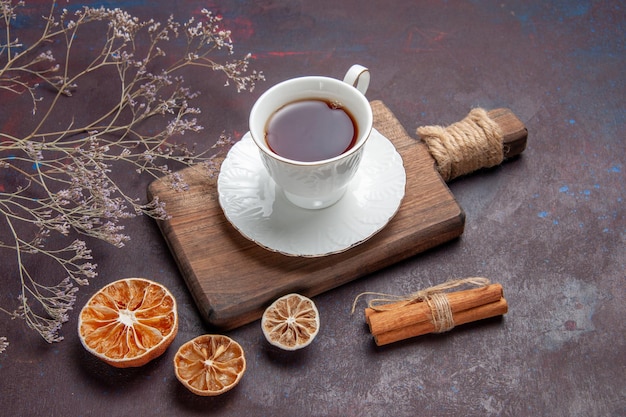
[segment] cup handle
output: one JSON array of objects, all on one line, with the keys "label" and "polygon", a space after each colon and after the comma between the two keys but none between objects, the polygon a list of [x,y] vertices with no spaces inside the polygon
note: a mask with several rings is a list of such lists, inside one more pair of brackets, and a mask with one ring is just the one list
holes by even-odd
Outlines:
[{"label": "cup handle", "polygon": [[364,95],[365,95],[369,85],[370,81],[370,74],[368,68],[361,65],[355,64],[348,70],[343,80],[345,82],[353,86]]}]

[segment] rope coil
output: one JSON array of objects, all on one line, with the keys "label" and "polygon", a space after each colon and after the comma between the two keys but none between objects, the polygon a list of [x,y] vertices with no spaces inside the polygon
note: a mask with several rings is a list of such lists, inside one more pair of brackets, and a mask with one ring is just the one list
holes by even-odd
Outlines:
[{"label": "rope coil", "polygon": [[475,108],[462,120],[447,127],[437,126],[422,126],[417,129],[417,133],[425,143],[430,153],[436,161],[438,170],[444,180],[449,181],[460,176],[468,174],[481,168],[489,168],[500,164],[504,160],[503,139],[503,134],[499,125],[487,115],[487,111],[481,108]]}]

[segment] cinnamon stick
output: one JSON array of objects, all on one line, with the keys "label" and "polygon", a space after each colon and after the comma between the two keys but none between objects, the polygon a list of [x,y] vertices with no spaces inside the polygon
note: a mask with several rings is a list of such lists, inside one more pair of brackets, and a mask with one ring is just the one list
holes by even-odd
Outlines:
[{"label": "cinnamon stick", "polygon": [[[504,298],[501,298],[497,301],[493,302],[457,312],[454,316],[455,325],[459,325],[501,315],[506,314],[508,310],[508,304]],[[415,324],[376,334],[374,336],[375,343],[380,346],[406,339],[434,332],[435,328],[434,324],[430,321],[422,321]]]},{"label": "cinnamon stick", "polygon": [[[408,304],[404,301],[402,302],[385,305],[383,311],[376,310],[372,308],[365,309],[366,320],[373,335],[381,334],[426,322],[430,323],[432,320],[432,313],[428,304],[424,301],[412,302]],[[459,291],[445,293],[456,324],[457,320],[456,313],[500,300],[503,295],[503,287],[499,284],[492,284],[482,287]]]}]

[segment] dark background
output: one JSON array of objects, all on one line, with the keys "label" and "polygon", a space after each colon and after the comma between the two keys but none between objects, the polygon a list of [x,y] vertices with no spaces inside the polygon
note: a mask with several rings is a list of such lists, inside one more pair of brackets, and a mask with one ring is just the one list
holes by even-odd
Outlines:
[{"label": "dark background", "polygon": [[[495,168],[453,181],[449,186],[467,216],[463,237],[315,298],[321,317],[321,331],[311,346],[299,352],[279,352],[266,343],[258,322],[227,332],[245,348],[249,368],[237,388],[217,398],[194,397],[175,378],[171,361],[181,343],[214,330],[203,324],[155,222],[145,216],[126,223],[132,239],[123,250],[89,240],[100,275],[78,293],[77,308],[61,331],[65,341],[50,346],[20,322],[3,315],[0,332],[12,343],[0,357],[0,415],[98,416],[183,415],[318,416],[626,416],[625,291],[626,287],[625,150],[625,41],[626,5],[623,1],[257,1],[130,1],[84,3],[122,8],[139,17],[165,20],[172,13],[182,22],[205,6],[219,14],[233,34],[237,54],[254,53],[253,68],[264,71],[268,79],[252,93],[235,93],[212,73],[192,72],[186,81],[202,92],[200,121],[206,130],[192,139],[206,150],[224,130],[238,139],[247,129],[247,116],[256,97],[275,83],[294,76],[319,74],[341,78],[353,62],[368,66],[373,76],[367,98],[383,100],[412,136],[419,125],[449,124],[461,119],[474,107],[508,107],[528,126],[528,147],[521,157]],[[179,302],[180,330],[176,340],[163,356],[139,369],[118,370],[105,365],[84,351],[75,332],[77,310],[103,284],[128,276],[147,277],[166,284]],[[405,294],[449,279],[482,275],[502,284],[510,307],[506,317],[464,326],[442,335],[429,335],[381,348],[375,347],[360,311],[350,316],[353,297],[366,290]],[[14,305],[17,275],[12,252],[1,252],[2,307]],[[20,22],[25,39],[40,30],[49,2],[29,1]],[[13,131],[28,120],[28,111],[5,101],[0,106],[0,131]],[[85,89],[76,113],[106,99],[107,89],[97,84]],[[150,178],[131,179],[126,183],[136,195],[143,197]],[[60,1],[60,8],[79,5]],[[44,265],[32,269],[45,275]]]}]

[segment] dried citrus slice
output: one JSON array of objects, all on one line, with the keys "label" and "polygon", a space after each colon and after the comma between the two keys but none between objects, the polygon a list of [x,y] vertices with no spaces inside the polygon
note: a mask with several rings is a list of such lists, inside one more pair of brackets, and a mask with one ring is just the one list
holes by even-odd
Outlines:
[{"label": "dried citrus slice", "polygon": [[262,330],[266,338],[271,344],[286,350],[296,350],[304,347],[310,344],[318,333],[320,325],[318,310],[312,300],[298,294],[288,294],[278,299],[267,308],[263,314],[261,322]]},{"label": "dried citrus slice", "polygon": [[80,340],[86,350],[110,365],[121,368],[141,366],[161,355],[175,338],[178,328],[178,315],[174,296],[162,285],[144,278],[125,278],[106,285],[92,296],[82,309],[79,316],[78,329]]},{"label": "dried citrus slice", "polygon": [[201,335],[182,345],[178,350],[174,358],[175,373],[180,382],[192,392],[202,396],[215,396],[228,391],[238,384],[246,369],[246,362],[243,349],[237,342],[225,335]]}]

